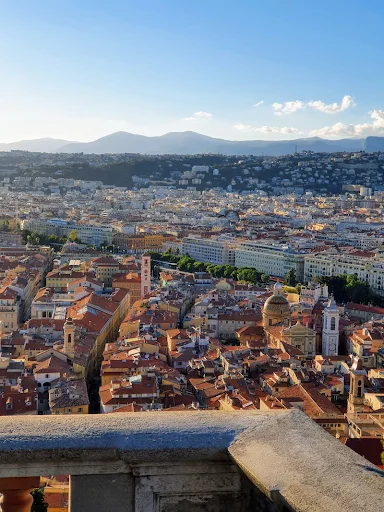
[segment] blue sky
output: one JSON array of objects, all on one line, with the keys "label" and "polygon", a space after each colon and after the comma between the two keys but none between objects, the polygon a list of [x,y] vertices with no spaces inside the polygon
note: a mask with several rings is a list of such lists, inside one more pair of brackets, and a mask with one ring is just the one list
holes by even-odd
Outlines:
[{"label": "blue sky", "polygon": [[384,5],[383,1],[327,0],[229,0],[2,0],[0,14],[0,142],[49,136],[73,140],[88,141],[118,130],[156,136],[171,131],[193,130],[212,136],[233,139],[285,139],[317,135],[330,138],[357,137],[384,133],[383,55],[382,24]]}]

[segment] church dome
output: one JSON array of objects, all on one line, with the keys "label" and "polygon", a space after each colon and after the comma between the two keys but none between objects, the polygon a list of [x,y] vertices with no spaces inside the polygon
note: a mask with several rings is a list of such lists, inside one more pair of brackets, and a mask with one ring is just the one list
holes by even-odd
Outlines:
[{"label": "church dome", "polygon": [[290,314],[290,306],[288,300],[282,295],[273,295],[268,298],[264,304],[263,310],[264,314],[283,315]]},{"label": "church dome", "polygon": [[274,288],[274,292],[272,296],[268,298],[264,304],[262,312],[263,316],[263,321],[264,327],[280,323],[284,323],[289,321],[291,313],[289,302],[283,294],[283,290],[281,284],[277,283]]}]

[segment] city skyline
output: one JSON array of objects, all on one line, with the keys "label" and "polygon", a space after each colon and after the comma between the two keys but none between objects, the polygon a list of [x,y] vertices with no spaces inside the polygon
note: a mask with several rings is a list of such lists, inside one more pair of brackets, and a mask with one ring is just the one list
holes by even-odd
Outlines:
[{"label": "city skyline", "polygon": [[[160,5],[152,1],[147,2],[147,11],[133,2],[114,1],[108,8],[100,2],[73,2],[52,6],[45,2],[35,5],[25,1],[4,4],[0,26],[0,43],[6,50],[0,57],[8,78],[0,84],[0,143],[48,137],[87,142],[117,131],[124,131],[151,136],[180,131],[195,131],[209,136],[231,140],[282,140],[317,136],[334,139],[363,137],[384,134],[384,107],[378,85],[382,72],[376,65],[380,57],[379,22],[383,8],[377,1],[362,10],[358,2],[323,3],[321,8],[300,2],[289,5],[279,1],[256,5],[245,0],[239,8],[227,2],[185,5],[170,0]],[[329,26],[332,30],[331,38],[326,36]],[[350,36],[359,32],[359,40]]]}]

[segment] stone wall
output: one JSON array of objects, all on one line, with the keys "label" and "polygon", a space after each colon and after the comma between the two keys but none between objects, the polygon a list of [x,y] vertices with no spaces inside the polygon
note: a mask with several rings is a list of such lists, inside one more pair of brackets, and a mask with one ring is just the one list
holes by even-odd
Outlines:
[{"label": "stone wall", "polygon": [[382,509],[384,490],[384,473],[347,448],[298,410],[264,412],[165,412],[55,417],[26,417],[2,418],[0,422],[0,478],[10,478],[60,474],[71,474],[70,512],[228,512],[285,512],[289,511],[312,512],[377,512]]}]

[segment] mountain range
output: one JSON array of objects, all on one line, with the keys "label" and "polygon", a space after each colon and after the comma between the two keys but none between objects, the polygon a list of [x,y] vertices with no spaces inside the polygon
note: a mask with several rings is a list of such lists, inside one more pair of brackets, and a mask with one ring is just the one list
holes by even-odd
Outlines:
[{"label": "mountain range", "polygon": [[351,152],[364,150],[369,152],[378,151],[384,151],[384,137],[370,137],[359,139],[348,139],[332,140],[315,137],[284,141],[265,141],[261,140],[233,141],[211,137],[190,131],[184,132],[172,132],[159,136],[150,137],[126,132],[116,132],[91,142],[72,142],[64,140],[49,138],[26,140],[10,143],[0,143],[0,151],[22,150],[36,152],[59,153],[82,153],[89,154],[118,153],[163,154],[187,154],[218,153],[230,155],[264,155],[277,156],[304,150],[318,152],[335,152],[346,151]]}]

